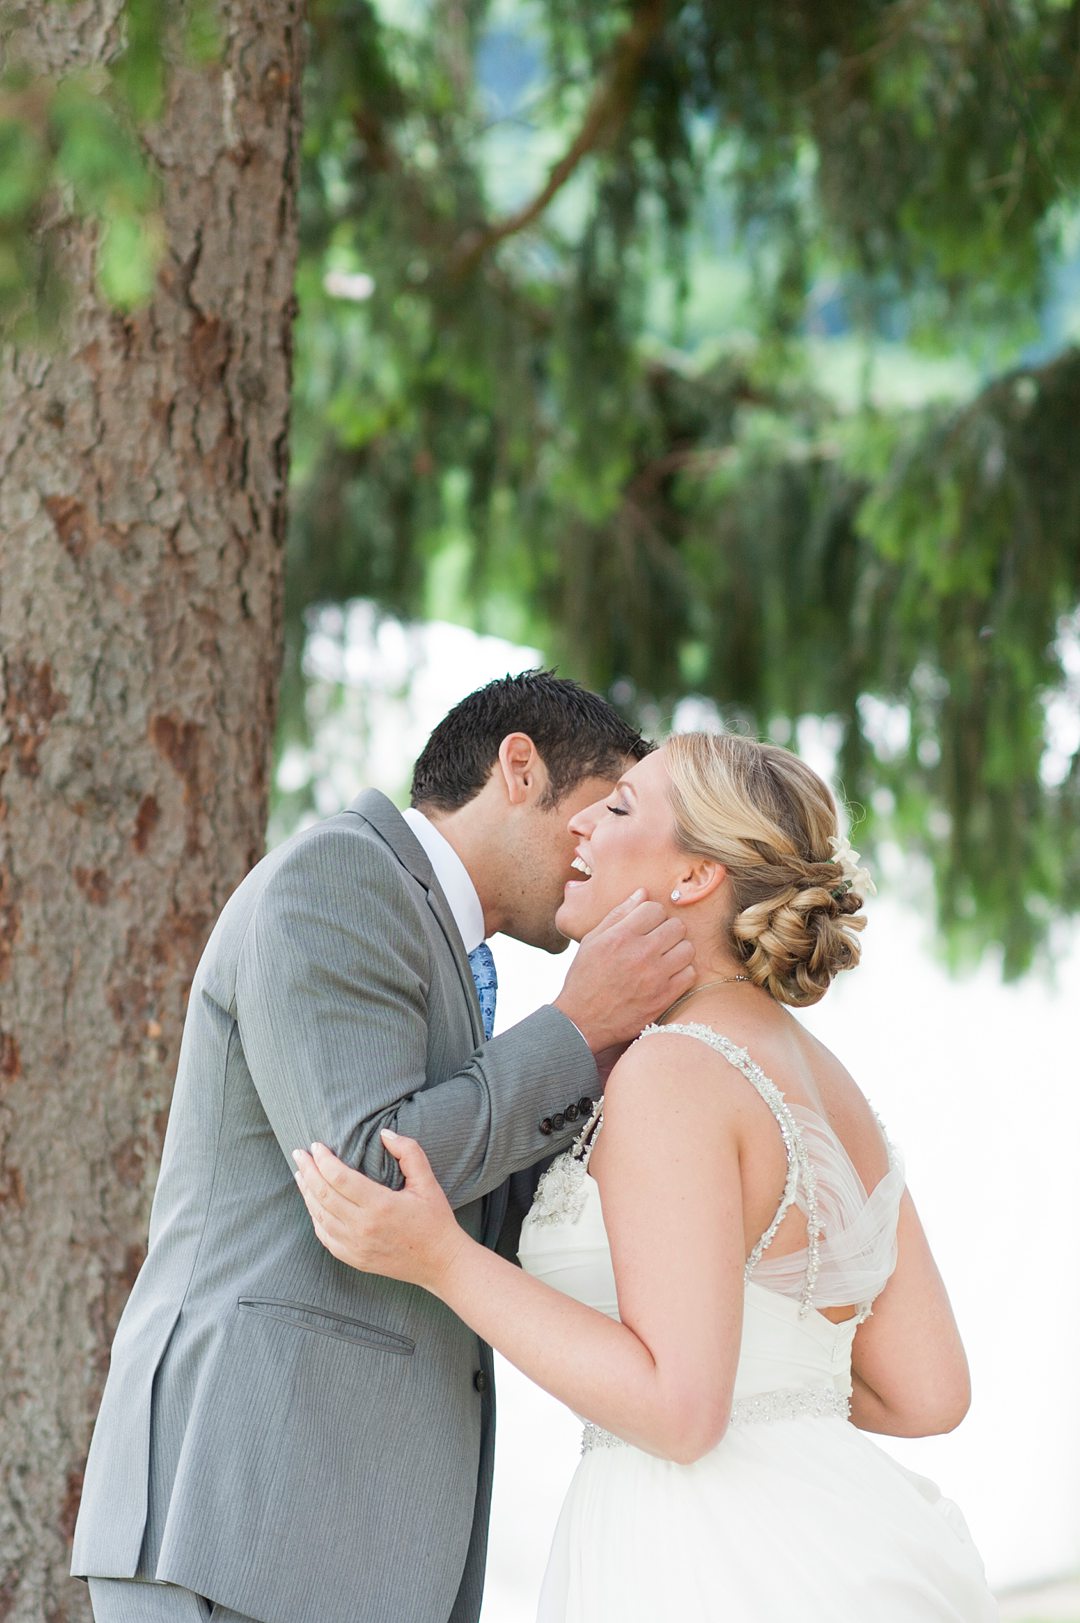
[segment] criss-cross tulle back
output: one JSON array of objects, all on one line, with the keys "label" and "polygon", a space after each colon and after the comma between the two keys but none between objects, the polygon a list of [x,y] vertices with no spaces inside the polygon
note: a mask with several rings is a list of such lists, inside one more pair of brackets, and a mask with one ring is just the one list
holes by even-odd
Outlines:
[{"label": "criss-cross tulle back", "polygon": [[[774,1114],[784,1142],[788,1165],[785,1187],[774,1217],[747,1259],[746,1278],[767,1289],[799,1300],[801,1313],[856,1303],[860,1322],[894,1270],[897,1253],[897,1218],[905,1181],[902,1161],[886,1138],[889,1168],[869,1195],[837,1134],[822,1116],[801,1105],[791,1104],[745,1049],[703,1023],[686,1023],[647,1027],[641,1037],[676,1034],[697,1039],[718,1053],[748,1080]],[[767,1254],[790,1209],[799,1209],[807,1220],[807,1245],[782,1255]]]}]

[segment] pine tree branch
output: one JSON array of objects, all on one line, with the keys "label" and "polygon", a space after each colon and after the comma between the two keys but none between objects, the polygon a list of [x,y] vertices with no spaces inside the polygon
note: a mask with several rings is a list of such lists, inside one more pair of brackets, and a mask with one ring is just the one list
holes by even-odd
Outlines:
[{"label": "pine tree branch", "polygon": [[497,244],[529,227],[545,210],[589,154],[615,139],[632,110],[645,57],[663,27],[666,17],[666,0],[639,0],[629,27],[616,43],[610,62],[591,99],[579,131],[566,152],[550,169],[546,182],[532,200],[502,220],[466,234],[459,243],[451,268],[455,277],[466,277]]},{"label": "pine tree branch", "polygon": [[841,57],[822,76],[809,92],[811,101],[831,92],[839,82],[851,89],[865,78],[867,70],[877,66],[879,62],[910,35],[921,17],[930,10],[930,0],[898,0],[889,13],[887,23],[879,37],[863,49]]}]

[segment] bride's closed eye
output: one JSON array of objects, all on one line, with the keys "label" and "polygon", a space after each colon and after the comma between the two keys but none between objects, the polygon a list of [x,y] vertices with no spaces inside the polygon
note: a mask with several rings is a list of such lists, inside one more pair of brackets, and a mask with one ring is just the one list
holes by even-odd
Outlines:
[{"label": "bride's closed eye", "polygon": [[626,816],[624,815],[629,815],[629,808],[609,805],[605,808],[615,815]]}]

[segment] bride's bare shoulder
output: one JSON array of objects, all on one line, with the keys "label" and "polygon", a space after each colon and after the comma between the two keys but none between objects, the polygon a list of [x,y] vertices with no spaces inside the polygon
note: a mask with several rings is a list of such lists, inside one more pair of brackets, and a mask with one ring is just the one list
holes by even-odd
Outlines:
[{"label": "bride's bare shoulder", "polygon": [[605,1115],[612,1109],[622,1114],[662,1104],[666,1111],[682,1101],[698,1110],[705,1101],[713,1101],[722,1108],[739,1108],[747,1090],[722,1046],[710,1043],[711,1026],[695,1022],[699,1029],[696,1036],[683,1029],[648,1028],[626,1051],[611,1072],[605,1092]]},{"label": "bride's bare shoulder", "polygon": [[658,1030],[633,1042],[612,1070],[604,1090],[603,1126],[590,1167],[602,1187],[607,1178],[629,1172],[638,1175],[642,1158],[655,1157],[656,1143],[663,1142],[668,1166],[675,1148],[714,1161],[717,1156],[736,1152],[743,1136],[747,1097],[752,1094],[734,1070],[704,1044],[679,1032]]}]

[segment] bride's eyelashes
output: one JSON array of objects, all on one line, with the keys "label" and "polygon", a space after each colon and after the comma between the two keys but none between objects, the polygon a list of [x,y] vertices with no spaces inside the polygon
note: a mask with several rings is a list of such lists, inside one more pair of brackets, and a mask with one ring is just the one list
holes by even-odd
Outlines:
[{"label": "bride's eyelashes", "polygon": [[629,810],[626,808],[609,805],[605,808],[614,815],[621,816],[629,815]]}]

